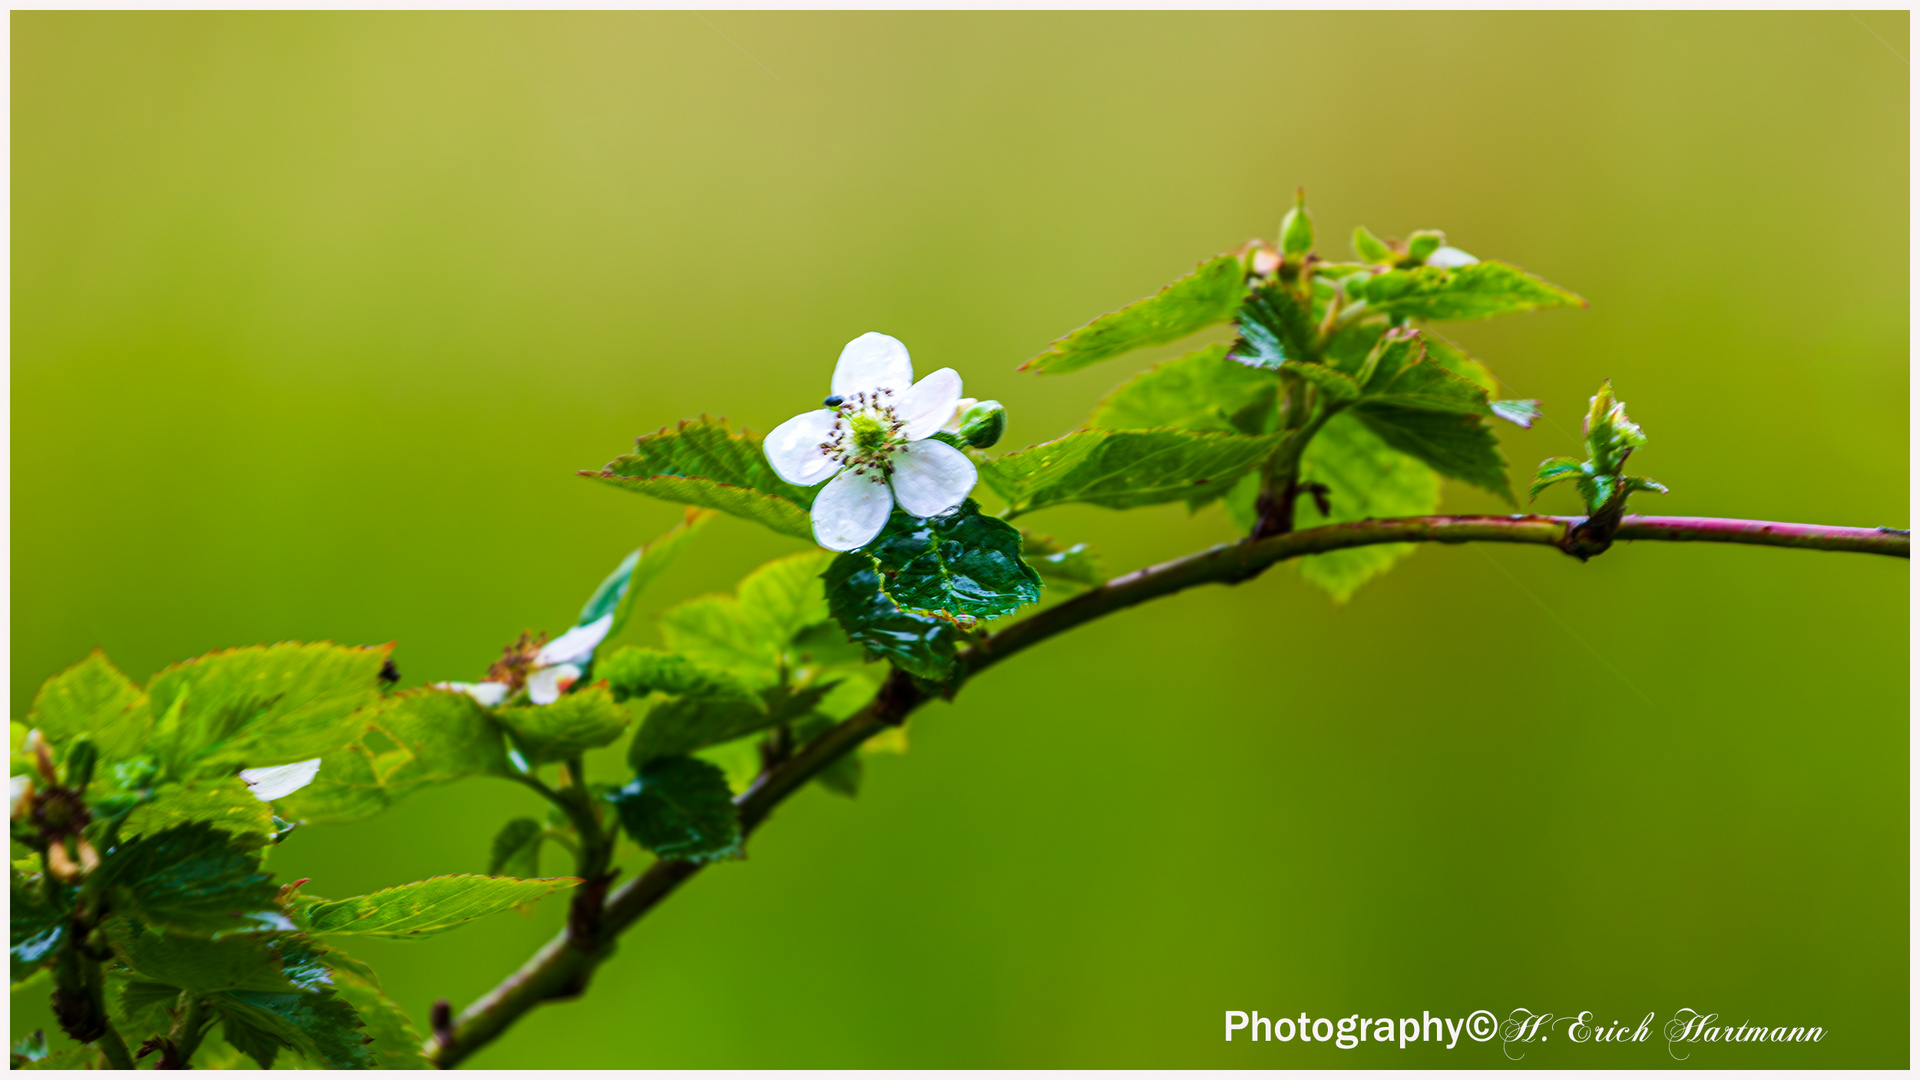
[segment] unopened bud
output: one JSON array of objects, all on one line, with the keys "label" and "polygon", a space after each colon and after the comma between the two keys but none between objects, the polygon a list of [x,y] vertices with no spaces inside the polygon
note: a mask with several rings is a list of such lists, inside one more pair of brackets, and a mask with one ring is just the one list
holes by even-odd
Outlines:
[{"label": "unopened bud", "polygon": [[1280,232],[1281,249],[1286,259],[1298,261],[1312,250],[1314,242],[1313,226],[1306,209],[1303,187],[1296,191],[1296,205],[1283,219]]},{"label": "unopened bud", "polygon": [[997,443],[1004,432],[1006,424],[1006,410],[997,400],[987,400],[974,403],[963,411],[956,421],[957,434],[972,447],[982,449],[990,447]]}]

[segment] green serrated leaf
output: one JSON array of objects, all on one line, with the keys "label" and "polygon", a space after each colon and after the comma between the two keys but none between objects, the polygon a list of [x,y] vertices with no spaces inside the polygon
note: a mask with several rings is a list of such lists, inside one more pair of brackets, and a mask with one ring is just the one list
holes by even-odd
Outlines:
[{"label": "green serrated leaf", "polygon": [[744,608],[734,596],[715,595],[695,598],[665,611],[660,618],[660,631],[669,649],[696,663],[728,673],[756,688],[776,682],[781,643],[766,622]]},{"label": "green serrated leaf", "polygon": [[110,909],[155,926],[191,933],[252,929],[258,925],[255,913],[272,909],[278,893],[267,874],[259,872],[259,854],[240,849],[228,834],[205,822],[192,822],[128,840],[109,852],[87,883],[107,898]]},{"label": "green serrated leaf", "polygon": [[1397,407],[1364,401],[1352,407],[1351,412],[1389,446],[1417,458],[1440,473],[1476,485],[1511,502],[1513,498],[1497,439],[1482,417]]},{"label": "green serrated leaf", "polygon": [[737,809],[723,771],[710,763],[689,757],[667,757],[648,762],[631,783],[607,795],[625,828],[638,844],[662,858],[702,862],[739,855],[743,840]]},{"label": "green serrated leaf", "polygon": [[1279,387],[1275,376],[1230,359],[1226,345],[1215,345],[1157,365],[1121,385],[1098,405],[1087,423],[1090,428],[1112,430],[1139,430],[1166,428],[1262,435],[1270,424]]},{"label": "green serrated leaf", "polygon": [[466,874],[435,877],[353,898],[334,901],[314,900],[297,905],[297,918],[309,933],[320,937],[359,936],[414,938],[443,932],[468,921],[539,900],[552,893],[579,885],[580,879],[572,877],[521,879]]},{"label": "green serrated leaf", "polygon": [[27,876],[10,867],[10,982],[16,984],[28,979],[51,961],[66,936],[67,919],[47,902],[42,878]]},{"label": "green serrated leaf", "polygon": [[1100,318],[1054,342],[1048,350],[1026,362],[1021,368],[1043,374],[1064,374],[1142,347],[1164,344],[1232,318],[1246,292],[1245,271],[1240,256],[1225,253],[1201,265],[1195,272],[1165,287],[1158,294]]},{"label": "green serrated leaf", "polygon": [[115,953],[135,976],[159,984],[197,992],[248,990],[275,993],[317,993],[331,985],[331,973],[314,952],[289,935],[236,934],[207,939],[148,931],[136,931],[115,942]]},{"label": "green serrated leaf", "polygon": [[992,489],[1008,500],[1015,514],[1071,502],[1086,502],[1116,510],[1195,498],[1205,486],[1215,485],[1221,492],[1273,451],[1282,436],[1278,434],[1256,436],[1170,430],[1136,431],[1083,430],[1015,453],[979,461],[981,476]]},{"label": "green serrated leaf", "polygon": [[1358,384],[1347,374],[1322,364],[1314,363],[1303,363],[1292,366],[1288,369],[1304,381],[1322,391],[1328,401],[1337,406],[1356,400],[1361,392]]},{"label": "green serrated leaf", "polygon": [[1368,407],[1387,407],[1474,416],[1491,415],[1486,391],[1472,382],[1453,374],[1436,362],[1422,356],[1416,344],[1410,361],[1389,372],[1386,362],[1374,370],[1365,390]]},{"label": "green serrated leaf", "polygon": [[[390,786],[382,772],[379,758],[364,747],[356,745],[323,757],[320,770],[312,783],[276,804],[291,819],[317,824],[348,824],[376,816],[419,784]],[[411,755],[402,749],[388,754],[387,768],[412,761]]]},{"label": "green serrated leaf", "polygon": [[91,737],[111,761],[138,751],[142,740],[153,722],[140,690],[97,649],[85,659],[48,680],[40,688],[28,717],[27,728],[38,728],[55,747],[61,747],[82,736]]},{"label": "green serrated leaf", "polygon": [[709,667],[677,654],[651,648],[627,647],[615,651],[596,664],[596,674],[607,681],[617,700],[643,698],[652,693],[710,698],[752,698],[753,688],[747,682],[724,670]]},{"label": "green serrated leaf", "polygon": [[545,831],[541,823],[531,818],[512,819],[496,835],[492,843],[486,875],[531,879],[538,877],[538,857]]},{"label": "green serrated leaf", "polygon": [[152,749],[168,772],[181,777],[217,775],[242,767],[284,763],[324,755],[352,742],[358,735],[356,712],[378,701],[379,674],[389,657],[390,646],[360,648],[325,643],[286,643],[216,652],[169,668],[153,678],[147,690],[154,712],[164,717]]},{"label": "green serrated leaf", "polygon": [[1482,261],[1459,268],[1422,267],[1392,270],[1372,277],[1351,294],[1367,301],[1370,310],[1390,317],[1439,321],[1470,320],[1542,308],[1587,306],[1582,298],[1508,264],[1495,261]]},{"label": "green serrated leaf", "polygon": [[796,537],[813,539],[809,513],[815,491],[789,484],[774,473],[762,450],[763,435],[748,430],[732,433],[724,420],[703,416],[637,439],[635,451],[612,460],[600,471],[581,474],[645,495],[733,514]]},{"label": "green serrated leaf", "polygon": [[583,607],[576,625],[587,626],[609,615],[613,616],[606,638],[618,634],[629,620],[635,599],[675,561],[691,539],[716,515],[710,511],[690,509],[682,522],[655,540],[631,552],[601,584]]},{"label": "green serrated leaf", "polygon": [[1530,486],[1530,498],[1536,498],[1545,490],[1557,483],[1587,474],[1585,464],[1571,457],[1558,457],[1544,460],[1537,470]]},{"label": "green serrated leaf", "polygon": [[760,731],[778,722],[757,698],[708,698],[686,697],[658,701],[649,710],[629,749],[629,762],[637,770],[647,762],[656,758],[687,754],[704,747],[728,742],[745,735]]},{"label": "green serrated leaf", "polygon": [[153,790],[152,799],[136,807],[123,822],[120,835],[124,838],[151,833],[195,821],[205,822],[230,834],[234,842],[243,847],[258,847],[267,844],[275,831],[271,806],[257,798],[248,786],[235,775],[216,778],[164,783]]},{"label": "green serrated leaf", "polygon": [[760,624],[762,636],[783,647],[802,631],[829,618],[820,575],[834,556],[833,552],[813,551],[776,559],[761,566],[742,580],[735,592],[743,615]]},{"label": "green serrated leaf", "polygon": [[[1386,445],[1355,417],[1344,413],[1331,419],[1308,445],[1303,455],[1300,475],[1303,482],[1325,484],[1330,513],[1322,515],[1311,498],[1300,498],[1295,507],[1296,528],[1307,528],[1336,522],[1430,514],[1439,508],[1440,480],[1425,464]],[[1387,544],[1352,548],[1310,556],[1296,561],[1301,576],[1344,603],[1358,588],[1416,550],[1414,544]],[[1228,508],[1243,529],[1252,528],[1257,479],[1251,478],[1228,499]]]},{"label": "green serrated leaf", "polygon": [[1310,310],[1282,281],[1271,281],[1253,291],[1239,309],[1237,325],[1241,339],[1233,346],[1233,355],[1246,366],[1277,370],[1288,362],[1305,362],[1317,360],[1318,330]]},{"label": "green serrated leaf", "polygon": [[988,619],[1003,616],[1039,599],[1040,577],[1022,561],[1020,532],[1006,522],[980,513],[977,502],[967,498],[958,509],[939,517],[919,518],[896,508],[880,535],[863,550],[885,578],[885,589],[892,600],[903,608],[958,617]]},{"label": "green serrated leaf", "polygon": [[1106,579],[1097,557],[1087,544],[1062,545],[1051,537],[1022,530],[1022,557],[1039,575],[1047,587],[1062,591],[1069,595],[1103,584]]},{"label": "green serrated leaf", "polygon": [[[375,1059],[368,1046],[372,1039],[352,1006],[334,994],[277,994],[242,991],[216,995],[214,1000],[224,1020],[233,1026],[224,1030],[229,1042],[260,1061],[255,1051],[262,1037],[299,1053],[313,1063],[334,1069],[363,1069],[373,1067]],[[252,1029],[236,1041],[234,1027]]]},{"label": "green serrated leaf", "polygon": [[533,764],[563,762],[587,750],[613,743],[627,728],[631,719],[625,707],[617,702],[606,684],[598,683],[563,696],[552,704],[508,707],[497,711],[499,722],[508,730],[527,761]]},{"label": "green serrated leaf", "polygon": [[371,980],[353,969],[354,965],[335,968],[335,994],[352,1007],[363,1023],[363,1032],[373,1040],[366,1046],[372,1058],[371,1067],[379,1069],[426,1069],[432,1067],[422,1052],[422,1040],[407,1015]]},{"label": "green serrated leaf", "polygon": [[1419,338],[1428,359],[1438,363],[1451,373],[1477,385],[1490,396],[1498,392],[1499,383],[1485,364],[1468,356],[1459,346],[1428,329],[1422,329],[1419,333]]},{"label": "green serrated leaf", "polygon": [[952,677],[957,657],[958,630],[948,619],[903,608],[889,597],[872,559],[858,551],[837,556],[824,575],[830,611],[849,639],[865,647],[873,656],[886,659],[911,675],[942,684]]},{"label": "green serrated leaf", "polygon": [[794,656],[800,663],[826,667],[861,665],[870,661],[865,648],[850,639],[842,627],[831,618],[804,630],[793,639]]}]

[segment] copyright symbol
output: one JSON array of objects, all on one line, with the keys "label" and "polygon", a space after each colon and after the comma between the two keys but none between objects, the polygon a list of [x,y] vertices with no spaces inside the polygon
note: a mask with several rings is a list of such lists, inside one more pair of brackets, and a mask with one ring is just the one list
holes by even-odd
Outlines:
[{"label": "copyright symbol", "polygon": [[1470,1038],[1478,1042],[1489,1041],[1498,1031],[1498,1021],[1492,1012],[1483,1009],[1472,1013],[1467,1020],[1466,1031]]}]

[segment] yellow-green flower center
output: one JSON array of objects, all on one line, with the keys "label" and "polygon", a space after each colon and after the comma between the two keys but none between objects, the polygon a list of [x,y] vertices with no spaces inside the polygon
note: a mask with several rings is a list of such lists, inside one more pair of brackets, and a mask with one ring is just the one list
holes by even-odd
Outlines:
[{"label": "yellow-green flower center", "polygon": [[863,455],[883,449],[887,445],[890,434],[888,426],[871,414],[859,413],[848,418],[850,432],[856,453]]}]

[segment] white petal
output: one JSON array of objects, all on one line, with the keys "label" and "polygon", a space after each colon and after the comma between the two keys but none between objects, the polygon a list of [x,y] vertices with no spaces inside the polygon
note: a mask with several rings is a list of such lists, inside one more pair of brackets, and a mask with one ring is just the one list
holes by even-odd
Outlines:
[{"label": "white petal", "polygon": [[962,503],[974,487],[978,478],[976,466],[965,454],[943,442],[930,439],[908,444],[894,458],[893,491],[903,510],[920,517],[933,516],[953,509]]},{"label": "white petal", "polygon": [[875,332],[868,332],[848,343],[843,349],[831,380],[831,391],[834,395],[845,396],[882,389],[891,389],[898,393],[907,390],[912,382],[912,366],[905,345],[893,337]]},{"label": "white petal", "polygon": [[537,705],[551,705],[582,675],[582,669],[572,664],[559,664],[534,671],[528,678],[526,685],[530,701]]},{"label": "white petal", "polygon": [[10,776],[10,814],[12,820],[18,820],[23,814],[33,791],[32,779],[27,775]]},{"label": "white petal", "polygon": [[826,479],[837,465],[820,447],[822,443],[831,442],[837,412],[829,409],[820,409],[798,415],[781,424],[768,434],[763,445],[768,460],[775,472],[788,482],[805,487],[810,487]]},{"label": "white petal", "polygon": [[947,423],[938,430],[958,435],[960,428],[960,421],[965,412],[977,403],[977,399],[962,397],[956,403],[951,417]]},{"label": "white petal", "polygon": [[491,707],[499,705],[506,697],[511,688],[509,684],[498,682],[486,681],[478,683],[442,682],[431,684],[433,688],[447,690],[468,695],[481,705]]},{"label": "white petal", "polygon": [[535,667],[583,663],[589,659],[611,629],[614,614],[610,613],[588,624],[574,627],[543,646],[534,659]]},{"label": "white petal", "polygon": [[961,398],[962,384],[960,376],[952,368],[942,368],[926,376],[901,395],[895,408],[897,417],[906,423],[902,433],[910,441],[927,439],[954,417],[956,405]]},{"label": "white petal", "polygon": [[249,787],[256,798],[264,802],[270,802],[287,796],[311,783],[316,777],[322,762],[320,757],[290,764],[241,770],[238,775]]},{"label": "white petal", "polygon": [[816,498],[811,511],[815,536],[820,546],[837,551],[853,551],[875,539],[885,525],[892,507],[893,499],[884,480],[873,470],[859,475],[849,468],[831,480]]},{"label": "white petal", "polygon": [[1425,260],[1425,265],[1434,267],[1453,268],[1475,264],[1480,260],[1460,249],[1448,246],[1441,246]]}]

